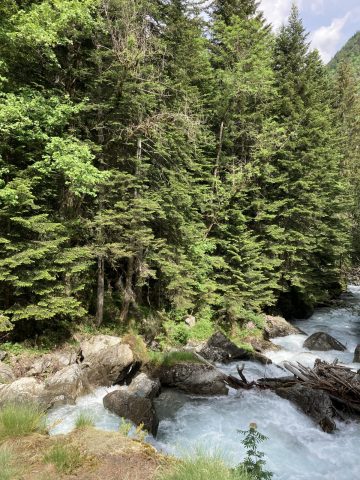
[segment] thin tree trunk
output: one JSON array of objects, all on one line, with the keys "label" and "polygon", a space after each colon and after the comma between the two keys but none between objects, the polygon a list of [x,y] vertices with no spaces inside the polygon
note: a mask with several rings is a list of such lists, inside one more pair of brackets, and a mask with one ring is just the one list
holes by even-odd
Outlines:
[{"label": "thin tree trunk", "polygon": [[97,302],[96,319],[96,323],[98,327],[103,323],[104,311],[104,293],[105,289],[104,287],[105,283],[104,264],[104,258],[101,254],[98,258],[98,262],[97,283]]},{"label": "thin tree trunk", "polygon": [[134,258],[130,257],[128,260],[128,264],[125,282],[124,297],[123,305],[121,310],[120,317],[120,322],[125,323],[127,319],[131,303],[134,301],[134,294],[132,286],[134,270]]}]

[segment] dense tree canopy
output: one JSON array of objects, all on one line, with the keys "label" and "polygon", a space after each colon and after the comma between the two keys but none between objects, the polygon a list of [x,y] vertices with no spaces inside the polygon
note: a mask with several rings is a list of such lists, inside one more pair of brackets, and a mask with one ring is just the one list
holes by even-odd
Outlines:
[{"label": "dense tree canopy", "polygon": [[[169,318],[176,322],[189,313],[207,321],[239,326],[263,311],[281,309],[286,315],[305,314],[316,303],[330,298],[340,287],[343,264],[348,256],[349,205],[358,202],[358,184],[352,184],[352,198],[345,197],[346,183],[342,179],[350,157],[358,164],[344,136],[351,137],[355,112],[339,113],[353,92],[334,87],[316,52],[311,52],[296,7],[276,38],[264,21],[255,1],[217,0],[206,15],[201,14],[202,3],[177,0],[29,0],[25,2],[5,0],[0,10],[0,331],[33,331],[90,316],[98,326],[110,320],[124,324],[157,316],[165,323]],[[338,85],[345,81],[345,72],[339,74]]]}]

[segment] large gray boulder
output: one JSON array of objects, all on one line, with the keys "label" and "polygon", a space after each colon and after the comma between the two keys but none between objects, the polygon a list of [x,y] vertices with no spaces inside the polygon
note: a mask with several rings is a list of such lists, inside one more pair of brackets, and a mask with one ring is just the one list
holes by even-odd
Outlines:
[{"label": "large gray boulder", "polygon": [[44,384],[32,377],[23,377],[11,383],[0,385],[0,406],[9,403],[19,403],[24,402],[33,403],[37,403],[46,408],[48,405],[45,394],[45,389]]},{"label": "large gray boulder", "polygon": [[316,332],[310,336],[306,339],[303,345],[304,347],[310,349],[308,350],[323,351],[334,350],[341,351],[345,351],[346,347],[337,340],[330,335],[324,332]]},{"label": "large gray boulder", "polygon": [[227,363],[234,360],[243,359],[249,359],[249,352],[243,349],[238,347],[231,341],[221,332],[217,332],[212,335],[203,348],[198,352],[202,357],[208,360],[215,362]]},{"label": "large gray boulder", "polygon": [[137,426],[143,423],[144,429],[155,436],[156,435],[159,423],[157,415],[151,399],[131,394],[125,386],[117,390],[109,393],[104,397],[103,402],[105,408],[114,413],[120,417],[130,420]]},{"label": "large gray boulder", "polygon": [[158,368],[155,374],[157,375],[160,381],[161,385],[169,387],[175,387],[185,392],[193,394],[210,395],[228,395],[228,389],[225,384],[223,375],[217,370],[208,365],[202,363],[188,362],[186,363],[179,363],[174,365],[168,366],[163,365]]},{"label": "large gray boulder", "polygon": [[79,365],[76,364],[65,367],[46,379],[45,384],[45,392],[49,399],[49,401],[53,402],[55,398],[63,400],[63,403],[75,403],[75,400],[80,396],[89,392],[90,388],[88,381],[86,371]]},{"label": "large gray boulder", "polygon": [[140,397],[152,399],[159,395],[161,386],[160,382],[158,378],[152,379],[148,377],[145,373],[141,373],[135,377],[132,381],[130,385],[127,390],[131,394]]},{"label": "large gray boulder", "polygon": [[0,384],[3,383],[8,383],[14,381],[16,377],[15,376],[13,369],[8,365],[0,361]]},{"label": "large gray boulder", "polygon": [[353,361],[355,363],[360,363],[360,343],[356,348],[354,352],[354,356]]},{"label": "large gray boulder", "polygon": [[282,317],[278,316],[274,316],[266,315],[265,318],[265,325],[264,332],[268,339],[287,336],[293,334],[302,334],[301,330],[291,324]]},{"label": "large gray boulder", "polygon": [[87,376],[90,384],[96,386],[109,386],[121,380],[128,368],[134,361],[134,355],[129,345],[122,342],[121,338],[107,335],[97,335],[81,343],[80,348],[80,358],[84,367],[87,368]]},{"label": "large gray boulder", "polygon": [[321,390],[318,390],[307,387],[300,384],[289,387],[281,387],[276,389],[275,391],[279,396],[288,400],[296,404],[305,414],[310,416],[325,432],[330,433],[336,429],[336,425],[333,419],[335,414],[331,399],[327,393]]}]

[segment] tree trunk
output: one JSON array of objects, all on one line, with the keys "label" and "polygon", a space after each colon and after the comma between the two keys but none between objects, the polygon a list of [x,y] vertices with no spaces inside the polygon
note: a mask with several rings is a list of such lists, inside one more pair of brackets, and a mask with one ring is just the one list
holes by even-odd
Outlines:
[{"label": "tree trunk", "polygon": [[134,294],[132,286],[134,269],[134,258],[132,257],[128,259],[128,264],[125,282],[124,297],[122,309],[120,315],[120,322],[125,323],[127,319],[131,303],[134,301]]},{"label": "tree trunk", "polygon": [[104,271],[104,258],[101,254],[98,258],[98,265],[97,288],[97,304],[96,319],[96,323],[98,327],[103,323],[104,309],[104,276],[105,278]]}]

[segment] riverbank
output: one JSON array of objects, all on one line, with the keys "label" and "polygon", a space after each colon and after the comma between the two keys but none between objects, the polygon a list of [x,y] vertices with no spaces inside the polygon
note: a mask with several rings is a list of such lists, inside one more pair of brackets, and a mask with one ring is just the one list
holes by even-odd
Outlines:
[{"label": "riverbank", "polygon": [[[159,453],[152,446],[128,438],[120,433],[100,430],[90,427],[77,429],[66,435],[53,436],[37,434],[9,439],[1,444],[0,451],[6,451],[8,455],[7,467],[3,464],[0,473],[0,479],[5,479],[6,467],[11,473],[9,480],[19,479],[24,480],[56,480],[63,479],[92,480],[100,479],[113,480],[123,479],[142,480],[153,480],[164,466],[170,466],[174,460]],[[76,457],[71,458],[66,462],[66,451],[69,455],[75,453]]]}]

